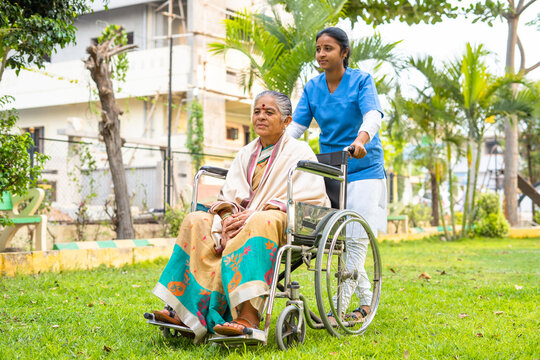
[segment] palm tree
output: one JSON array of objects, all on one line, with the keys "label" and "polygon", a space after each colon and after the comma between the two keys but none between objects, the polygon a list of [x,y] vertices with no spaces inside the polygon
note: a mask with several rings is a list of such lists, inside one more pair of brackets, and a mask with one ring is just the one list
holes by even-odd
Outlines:
[{"label": "palm tree", "polygon": [[434,64],[433,58],[429,57],[423,59],[410,61],[411,65],[425,76],[427,81],[427,86],[433,93],[430,103],[440,128],[441,134],[441,140],[444,144],[446,152],[446,163],[449,195],[452,232],[451,238],[446,234],[446,239],[453,239],[457,238],[455,215],[454,210],[455,205],[452,163],[454,149],[456,161],[460,158],[461,153],[460,149],[464,139],[460,130],[460,117],[457,111],[453,98],[459,97],[459,84],[455,75],[458,71],[449,64],[445,64],[443,70],[438,70]]},{"label": "palm tree", "polygon": [[[300,0],[288,0],[283,2],[288,15],[292,16],[292,21],[286,22],[276,6],[277,1],[270,1],[271,7],[271,15],[260,13],[251,13],[247,10],[239,12],[233,18],[225,20],[226,34],[225,38],[218,42],[210,43],[209,48],[215,54],[223,54],[230,50],[237,50],[244,54],[249,60],[250,66],[245,70],[241,80],[242,84],[246,90],[250,90],[256,80],[260,80],[267,89],[279,91],[290,96],[300,80],[307,81],[308,74],[315,68],[314,59],[315,50],[314,31],[336,24],[343,12],[346,0],[318,0],[314,1]],[[351,43],[351,65],[357,66],[359,62],[368,59],[376,60],[378,64],[385,61],[397,66],[399,59],[392,53],[397,43],[383,44],[379,34],[371,38],[358,40]],[[378,79],[381,86],[385,83]]]},{"label": "palm tree", "polygon": [[465,200],[462,234],[464,236],[468,225],[472,224],[474,213],[478,173],[481,155],[481,148],[485,132],[490,124],[484,120],[493,115],[505,113],[515,113],[515,102],[510,106],[506,106],[499,94],[507,89],[510,84],[520,80],[513,76],[508,76],[497,78],[489,73],[483,59],[488,53],[481,44],[474,49],[468,42],[464,56],[458,62],[461,69],[461,75],[459,79],[461,92],[455,99],[459,105],[464,116],[468,136],[467,147],[468,170],[467,175],[467,186]]},{"label": "palm tree", "polygon": [[471,224],[474,217],[476,190],[481,153],[481,148],[486,130],[492,125],[485,120],[491,117],[501,120],[499,116],[518,115],[526,111],[527,105],[522,99],[512,98],[511,93],[511,86],[527,83],[518,75],[507,74],[503,77],[495,77],[489,73],[483,59],[489,53],[480,45],[474,48],[469,43],[462,58],[449,65],[448,71],[455,77],[459,79],[459,93],[452,92],[454,100],[459,107],[462,114],[465,119],[464,126],[467,132],[467,156],[468,162],[467,183],[462,230],[463,237],[467,230],[467,224]]},{"label": "palm tree", "polygon": [[[533,183],[540,178],[540,174],[535,174],[533,164],[533,151],[540,149],[540,81],[537,81],[536,83],[518,93],[516,97],[521,103],[528,104],[530,107],[521,118],[522,138],[522,145],[525,151],[527,163],[527,171],[530,183]],[[536,167],[537,169],[540,162],[536,161]]]},{"label": "palm tree", "polygon": [[[540,179],[540,172],[538,171],[540,162],[540,80],[535,83],[527,83],[525,88],[514,94],[514,92],[509,90],[506,95],[500,102],[501,109],[512,109],[514,113],[518,113],[520,121],[519,127],[522,133],[520,144],[521,151],[526,161],[526,172],[530,183],[533,184]],[[534,220],[535,214],[535,206],[533,202],[532,207],[532,215]],[[506,115],[512,115],[507,112],[500,112]]]},{"label": "palm tree", "polygon": [[[426,86],[421,89],[417,89],[418,95],[416,100],[395,99],[392,103],[394,111],[390,119],[389,130],[409,129],[407,138],[421,140],[413,142],[415,149],[411,154],[416,160],[417,164],[426,167],[430,175],[430,180],[432,196],[432,204],[433,225],[438,225],[440,212],[446,239],[452,239],[456,237],[454,209],[454,201],[452,163],[452,145],[457,149],[456,154],[459,155],[459,147],[462,141],[458,126],[458,118],[451,94],[456,92],[458,85],[446,71],[437,70],[432,57],[417,60],[410,59],[409,64],[424,75],[427,81]],[[451,237],[447,232],[440,192],[440,184],[444,177],[443,172],[445,167],[449,183],[450,207],[453,233]],[[400,117],[402,119],[399,127],[395,126]],[[443,154],[446,149],[446,162]],[[392,137],[392,130],[388,133]],[[395,117],[399,113],[403,115]],[[403,123],[408,120],[407,124]]]}]

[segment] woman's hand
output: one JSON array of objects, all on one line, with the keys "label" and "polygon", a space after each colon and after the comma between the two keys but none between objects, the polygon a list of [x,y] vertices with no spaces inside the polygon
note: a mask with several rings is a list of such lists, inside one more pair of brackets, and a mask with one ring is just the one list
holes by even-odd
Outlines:
[{"label": "woman's hand", "polygon": [[363,131],[359,133],[359,134],[355,140],[355,141],[350,145],[354,147],[354,153],[351,154],[351,157],[355,158],[360,159],[366,156],[367,152],[365,148],[365,144],[369,141],[369,136],[367,132]]},{"label": "woman's hand", "polygon": [[223,220],[222,229],[222,233],[221,244],[224,249],[226,244],[229,240],[234,238],[243,228],[247,219],[256,211],[254,210],[246,210],[239,213],[234,214],[227,217]]}]

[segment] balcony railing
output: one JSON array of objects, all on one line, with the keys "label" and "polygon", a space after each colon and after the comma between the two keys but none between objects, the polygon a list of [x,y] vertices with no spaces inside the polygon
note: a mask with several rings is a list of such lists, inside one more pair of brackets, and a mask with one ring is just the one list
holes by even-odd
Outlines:
[{"label": "balcony railing", "polygon": [[[95,86],[88,71],[81,60],[48,64],[42,69],[33,68],[28,70],[22,70],[18,76],[11,70],[6,71],[2,84],[2,93],[8,94],[15,97],[14,107],[20,109],[61,105],[86,102],[90,99],[97,99],[92,90]],[[125,98],[135,96],[155,95],[156,92],[167,93],[168,87],[169,49],[165,47],[146,50],[134,51],[128,54],[129,68],[125,83],[121,84],[122,91],[116,94],[116,98]],[[190,82],[189,75],[192,70],[191,63],[191,48],[186,45],[178,45],[173,47],[173,63],[172,92],[187,91]]]}]

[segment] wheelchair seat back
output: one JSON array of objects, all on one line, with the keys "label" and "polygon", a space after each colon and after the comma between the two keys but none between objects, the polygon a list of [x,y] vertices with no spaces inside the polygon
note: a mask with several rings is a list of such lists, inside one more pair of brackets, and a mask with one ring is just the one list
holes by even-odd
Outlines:
[{"label": "wheelchair seat back", "polygon": [[[331,202],[331,208],[322,207],[305,203],[297,203],[295,209],[294,222],[295,220],[293,244],[297,245],[304,245],[311,246],[315,245],[327,221],[337,209],[340,209],[340,203],[341,183],[340,181],[324,177],[326,192]],[[320,163],[326,164],[340,169],[346,172],[347,163],[348,157],[347,153],[343,151],[319,154],[318,153],[317,158]]]},{"label": "wheelchair seat back", "polygon": [[[346,171],[347,162],[348,158],[347,152],[343,151],[338,152],[326,153],[316,155],[319,162],[341,169],[343,165]],[[335,209],[339,209],[340,207],[339,198],[340,200],[340,181],[324,177],[326,192],[331,202],[331,207]],[[343,208],[346,208],[346,204],[343,204]]]}]

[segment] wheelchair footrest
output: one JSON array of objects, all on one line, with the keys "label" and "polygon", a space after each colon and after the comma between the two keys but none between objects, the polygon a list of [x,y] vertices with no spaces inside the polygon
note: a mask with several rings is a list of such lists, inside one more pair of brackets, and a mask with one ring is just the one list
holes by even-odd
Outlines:
[{"label": "wheelchair footrest", "polygon": [[193,330],[188,327],[165,322],[162,322],[155,320],[152,314],[148,314],[150,318],[145,317],[147,321],[147,323],[153,325],[161,327],[168,328],[175,330],[177,330],[182,333],[194,333]]},{"label": "wheelchair footrest", "polygon": [[267,339],[264,331],[262,330],[254,329],[251,335],[228,336],[224,336],[217,334],[213,334],[209,337],[208,342],[215,343],[220,345],[235,346],[244,346],[242,345],[250,346],[254,345],[265,344]]}]

